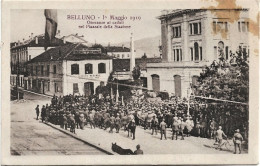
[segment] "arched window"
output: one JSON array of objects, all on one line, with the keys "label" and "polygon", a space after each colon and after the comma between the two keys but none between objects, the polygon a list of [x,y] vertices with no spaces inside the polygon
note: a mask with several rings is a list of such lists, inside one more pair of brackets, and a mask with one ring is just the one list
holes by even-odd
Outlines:
[{"label": "arched window", "polygon": [[194,45],[195,59],[195,61],[198,61],[199,59],[199,47],[197,42],[195,42]]},{"label": "arched window", "polygon": [[72,64],[71,67],[71,75],[78,74],[79,74],[79,65],[77,64]]},{"label": "arched window", "polygon": [[106,64],[104,63],[99,63],[98,66],[98,73],[106,73]]},{"label": "arched window", "polygon": [[91,64],[85,64],[85,74],[93,74],[93,65]]},{"label": "arched window", "polygon": [[218,57],[220,58],[224,58],[224,42],[220,41],[219,43],[218,41]]}]

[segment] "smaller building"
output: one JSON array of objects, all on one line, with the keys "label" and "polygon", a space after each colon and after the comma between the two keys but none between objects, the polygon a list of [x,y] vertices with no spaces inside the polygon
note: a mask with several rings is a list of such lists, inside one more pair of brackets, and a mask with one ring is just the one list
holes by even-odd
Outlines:
[{"label": "smaller building", "polygon": [[[32,32],[28,40],[25,40],[16,42],[12,42],[10,45],[10,51],[11,59],[10,57],[11,63],[10,61],[11,71],[11,85],[15,86],[17,84],[21,87],[27,87],[27,85],[25,85],[25,81],[27,76],[25,64],[32,59],[44,52],[45,52],[45,43],[44,34],[34,36]],[[49,45],[48,49],[68,44],[70,43],[64,43],[62,39],[55,38],[51,44]],[[17,76],[18,74],[19,78],[17,80]]]},{"label": "smaller building", "polygon": [[27,69],[29,74],[28,79],[28,84],[27,89],[35,92],[40,93],[51,95],[60,95],[77,94],[84,95],[88,96],[95,93],[96,87],[100,85],[105,85],[107,80],[109,76],[112,71],[112,58],[107,55],[108,54],[101,53],[101,49],[90,48],[82,44],[78,43],[79,44],[70,44],[50,49],[43,53],[38,56],[27,63]]},{"label": "smaller building", "polygon": [[123,45],[121,46],[109,46],[105,47],[105,51],[106,49],[107,54],[115,59],[130,59],[131,55],[130,48],[128,48]]}]

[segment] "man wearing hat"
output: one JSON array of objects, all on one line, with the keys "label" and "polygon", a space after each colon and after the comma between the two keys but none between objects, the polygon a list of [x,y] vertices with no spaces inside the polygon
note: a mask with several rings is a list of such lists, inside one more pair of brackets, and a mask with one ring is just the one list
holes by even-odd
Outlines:
[{"label": "man wearing hat", "polygon": [[164,134],[165,140],[167,139],[166,136],[166,127],[167,123],[166,125],[165,120],[164,118],[160,124],[161,134],[161,141]]},{"label": "man wearing hat", "polygon": [[119,116],[119,113],[117,113],[117,118],[116,116],[115,123],[116,133],[120,133],[119,132],[121,120]]},{"label": "man wearing hat", "polygon": [[237,147],[239,151],[239,154],[241,154],[241,146],[243,139],[242,135],[240,134],[240,130],[238,129],[236,130],[235,131],[235,135],[234,133],[233,139],[235,150],[234,154],[237,154]]}]

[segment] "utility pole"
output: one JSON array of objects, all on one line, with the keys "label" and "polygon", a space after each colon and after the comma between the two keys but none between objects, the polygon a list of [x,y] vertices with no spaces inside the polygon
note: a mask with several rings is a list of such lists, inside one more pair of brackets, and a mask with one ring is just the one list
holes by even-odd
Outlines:
[{"label": "utility pole", "polygon": [[190,115],[190,97],[191,91],[190,93],[191,89],[190,76],[190,72],[189,75],[189,88],[187,92],[188,94],[187,93],[188,97],[187,95],[188,99],[188,106],[187,115]]}]

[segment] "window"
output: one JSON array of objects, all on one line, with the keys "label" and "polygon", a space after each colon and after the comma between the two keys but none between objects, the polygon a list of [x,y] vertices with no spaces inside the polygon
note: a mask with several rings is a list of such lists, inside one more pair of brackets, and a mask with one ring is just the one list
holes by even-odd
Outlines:
[{"label": "window", "polygon": [[48,80],[47,86],[47,90],[50,91],[50,82]]},{"label": "window", "polygon": [[43,75],[44,70],[44,66],[42,64],[41,69],[41,75]]},{"label": "window", "polygon": [[98,66],[98,73],[106,73],[106,67],[105,63],[99,63]]},{"label": "window", "polygon": [[199,47],[197,42],[195,42],[194,45],[195,61],[198,61],[199,59]]},{"label": "window", "polygon": [[71,67],[71,75],[78,74],[79,74],[79,65],[77,64],[72,64]]},{"label": "window", "polygon": [[93,65],[91,64],[85,64],[85,74],[93,74]]},{"label": "window", "polygon": [[224,46],[224,42],[220,41],[218,44],[218,54],[219,58],[224,58],[224,48],[225,50]]},{"label": "window", "polygon": [[177,61],[179,61],[179,49],[177,49]]},{"label": "window", "polygon": [[219,21],[221,22],[219,22],[213,21],[213,29],[214,33],[221,32],[228,32],[228,22]]},{"label": "window", "polygon": [[29,60],[31,60],[31,55],[29,55]]},{"label": "window", "polygon": [[226,59],[228,60],[229,56],[229,50],[227,45],[225,48]]},{"label": "window", "polygon": [[200,60],[202,60],[202,47],[200,47]]},{"label": "window", "polygon": [[249,30],[249,22],[245,21],[239,21],[238,24],[238,31],[241,32],[248,32]]},{"label": "window", "polygon": [[57,83],[54,83],[54,87],[55,93],[58,92],[58,87]]},{"label": "window", "polygon": [[201,34],[202,29],[201,28],[201,22],[197,22],[195,23],[191,23],[189,24],[190,28],[190,35],[196,35]]},{"label": "window", "polygon": [[246,23],[244,22],[242,22],[242,32],[246,32]]},{"label": "window", "polygon": [[180,46],[177,47],[176,46],[174,50],[173,48],[173,55],[171,60],[176,61],[182,61],[182,48],[181,50]]},{"label": "window", "polygon": [[180,61],[182,61],[182,49],[180,49]]},{"label": "window", "polygon": [[73,83],[73,94],[80,92],[79,91],[78,87],[78,83]]},{"label": "window", "polygon": [[176,26],[178,27],[173,27],[173,38],[176,38],[181,37],[181,26]]},{"label": "window", "polygon": [[56,74],[56,65],[53,65],[53,74]]},{"label": "window", "polygon": [[195,60],[193,58],[193,48],[190,48],[191,61]]},{"label": "window", "polygon": [[124,54],[122,54],[122,58],[124,58]]},{"label": "window", "polygon": [[51,66],[47,65],[46,75],[49,76],[50,68],[50,67]]},{"label": "window", "polygon": [[36,75],[38,75],[38,66],[36,66]]}]

